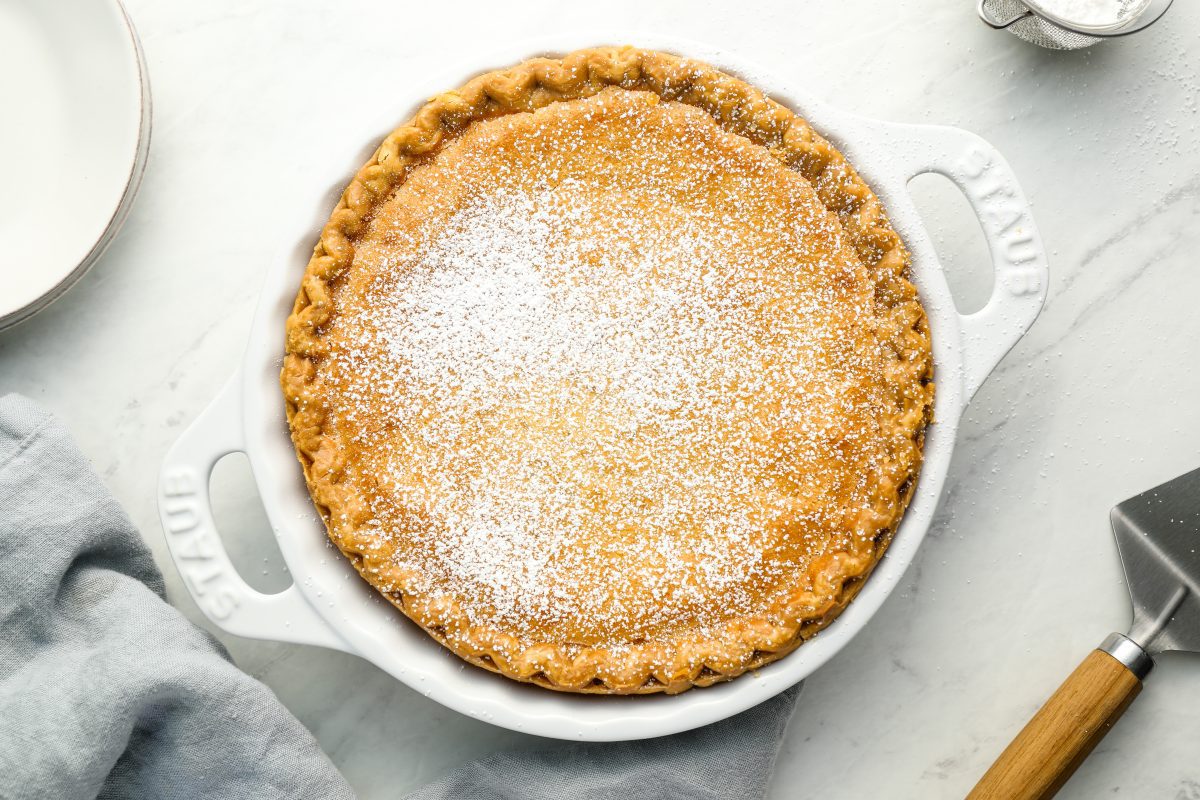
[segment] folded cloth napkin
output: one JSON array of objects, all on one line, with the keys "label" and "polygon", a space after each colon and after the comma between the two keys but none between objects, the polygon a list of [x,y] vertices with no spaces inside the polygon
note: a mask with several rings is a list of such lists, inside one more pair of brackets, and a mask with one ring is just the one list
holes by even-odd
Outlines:
[{"label": "folded cloth napkin", "polygon": [[[221,645],[163,601],[163,579],[138,533],[60,425],[31,400],[12,395],[0,399],[0,798],[188,798],[349,798],[354,793],[311,736],[266,687],[236,668]],[[693,732],[638,743],[576,745],[547,752],[499,754],[468,765],[410,796],[416,800],[496,798],[621,798],[762,798],[797,689],[731,719]]]}]

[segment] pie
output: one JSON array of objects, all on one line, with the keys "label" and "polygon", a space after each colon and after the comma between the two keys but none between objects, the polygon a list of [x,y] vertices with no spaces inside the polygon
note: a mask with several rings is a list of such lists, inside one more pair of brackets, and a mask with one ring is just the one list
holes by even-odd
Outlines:
[{"label": "pie", "polygon": [[477,77],[459,89],[436,96],[387,138],[351,182],[319,237],[288,321],[282,382],[292,436],[314,502],[335,545],[382,595],[452,652],[477,666],[552,689],[593,693],[674,693],[727,680],[781,658],[825,626],[849,603],[882,555],[914,490],[934,394],[928,321],[908,274],[910,257],[877,198],[844,158],[799,116],[744,82],[699,62],[655,51],[605,47],[534,60]]}]

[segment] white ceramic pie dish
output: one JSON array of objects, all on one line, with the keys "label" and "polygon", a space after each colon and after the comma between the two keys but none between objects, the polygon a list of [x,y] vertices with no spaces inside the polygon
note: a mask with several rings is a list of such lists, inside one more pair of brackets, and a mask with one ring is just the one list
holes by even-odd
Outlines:
[{"label": "white ceramic pie dish", "polygon": [[[791,687],[825,663],[861,629],[897,585],[925,535],[942,490],[961,413],[991,370],[1031,325],[1042,307],[1048,276],[1045,255],[1027,203],[1004,158],[977,136],[954,128],[887,123],[851,116],[812,99],[792,81],[765,72],[720,49],[692,42],[627,34],[616,36],[559,36],[547,43],[527,43],[481,61],[465,60],[459,71],[396,89],[396,97],[414,100],[411,106],[398,105],[349,152],[333,153],[325,170],[315,166],[313,195],[296,201],[294,228],[279,232],[280,256],[270,267],[242,366],[169,452],[159,479],[159,509],[170,550],[190,593],[211,622],[239,636],[330,647],[364,657],[412,688],[457,711],[511,729],[563,739],[620,740],[647,738],[686,730],[729,717]],[[934,424],[927,429],[924,465],[912,502],[886,554],[856,598],[829,627],[787,657],[733,681],[672,696],[599,697],[559,693],[518,683],[463,663],[381,598],[334,548],[312,506],[288,431],[278,382],[285,322],[317,234],[333,207],[331,187],[343,188],[360,164],[349,159],[408,118],[424,98],[459,85],[476,74],[538,55],[556,55],[608,41],[666,50],[706,61],[756,84],[806,118],[844,153],[877,193],[913,255],[913,274],[931,322],[937,386]],[[981,221],[995,268],[995,286],[986,307],[973,315],[959,315],[928,235],[906,190],[909,179],[924,172],[939,172],[958,184]],[[246,584],[229,561],[213,522],[208,487],[212,468],[224,454],[246,452],[279,546],[295,582],[280,594],[264,595]]]},{"label": "white ceramic pie dish", "polygon": [[56,0],[50,3],[0,0],[0,107],[8,114],[0,128],[0,237],[6,244],[0,267],[0,330],[30,317],[64,294],[97,260],[118,233],[132,205],[147,160],[151,127],[150,86],[137,34],[118,0]]}]

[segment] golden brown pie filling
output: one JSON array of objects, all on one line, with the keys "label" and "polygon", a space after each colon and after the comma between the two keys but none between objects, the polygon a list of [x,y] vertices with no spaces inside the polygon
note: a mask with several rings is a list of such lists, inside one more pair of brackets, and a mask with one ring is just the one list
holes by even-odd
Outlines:
[{"label": "golden brown pie filling", "polygon": [[431,101],[412,122],[392,133],[351,185],[321,236],[290,319],[283,382],[296,449],[332,540],[387,598],[459,656],[508,676],[564,690],[619,693],[674,692],[727,679],[786,654],[840,612],[879,558],[912,492],[933,395],[927,321],[906,274],[908,256],[875,198],[844,160],[800,119],[747,85],[702,64],[651,51],[603,47],[488,74]]}]

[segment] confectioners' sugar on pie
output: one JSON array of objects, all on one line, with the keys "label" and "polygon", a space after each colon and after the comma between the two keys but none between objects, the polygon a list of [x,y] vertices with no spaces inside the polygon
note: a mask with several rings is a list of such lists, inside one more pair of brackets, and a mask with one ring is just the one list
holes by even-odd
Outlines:
[{"label": "confectioners' sugar on pie", "polygon": [[[372,164],[359,175],[364,201],[352,186],[338,212],[361,207],[349,236],[319,247],[291,321],[283,380],[297,450],[333,540],[388,598],[460,656],[513,677],[573,691],[674,691],[727,678],[783,655],[838,613],[880,554],[911,492],[932,397],[927,323],[904,272],[907,257],[871,194],[835,153],[808,165],[786,145],[786,134],[724,121],[699,99],[648,84],[582,86],[558,74],[558,83],[578,86],[536,104],[537,88],[507,98],[508,112],[468,113],[444,98],[441,132],[383,191],[370,186]],[[662,65],[699,80],[716,71],[659,54],[601,49],[555,62],[560,70],[636,54],[643,71]]]}]

